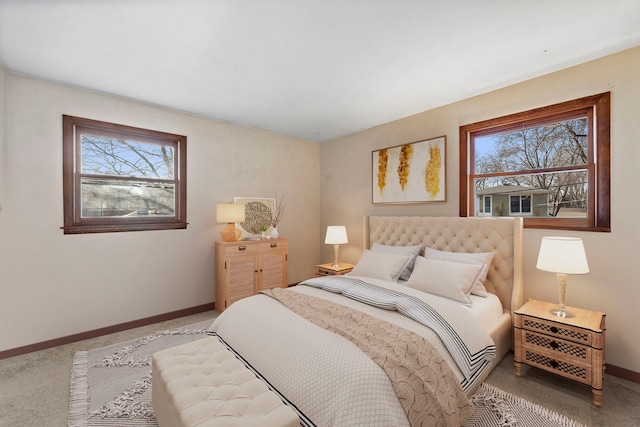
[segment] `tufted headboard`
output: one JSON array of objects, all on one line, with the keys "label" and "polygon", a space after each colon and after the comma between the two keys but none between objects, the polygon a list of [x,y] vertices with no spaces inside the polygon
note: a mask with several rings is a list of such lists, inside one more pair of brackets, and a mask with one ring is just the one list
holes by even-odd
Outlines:
[{"label": "tufted headboard", "polygon": [[453,252],[495,252],[485,283],[486,289],[499,297],[505,310],[511,313],[523,304],[523,218],[503,217],[482,218],[476,217],[428,217],[406,216],[364,216],[364,244],[367,249],[375,242],[387,245],[403,246],[420,244],[424,247]]}]

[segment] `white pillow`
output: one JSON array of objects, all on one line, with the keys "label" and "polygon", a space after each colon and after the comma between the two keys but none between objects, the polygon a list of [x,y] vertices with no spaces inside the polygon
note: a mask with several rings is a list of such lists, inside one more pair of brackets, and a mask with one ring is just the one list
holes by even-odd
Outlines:
[{"label": "white pillow", "polygon": [[411,258],[411,256],[398,254],[375,252],[369,250],[365,250],[362,256],[351,272],[352,275],[361,276],[395,282]]},{"label": "white pillow", "polygon": [[395,254],[410,255],[411,257],[408,263],[401,273],[398,279],[404,280],[408,280],[414,267],[416,257],[418,256],[422,248],[422,245],[410,246],[399,246],[385,245],[378,243],[374,243],[371,248],[371,251],[376,252],[393,253]]},{"label": "white pillow", "polygon": [[487,297],[487,291],[484,285],[489,268],[495,254],[494,252],[470,253],[463,253],[442,251],[426,247],[425,250],[425,258],[471,264],[478,264],[483,266],[482,270],[478,277],[475,281],[471,290],[472,294],[483,297]]},{"label": "white pillow", "polygon": [[430,259],[418,256],[416,260],[414,270],[407,284],[407,286],[421,291],[445,297],[471,306],[472,302],[468,295],[475,280],[482,270],[482,266],[478,264],[459,263],[455,262]]}]

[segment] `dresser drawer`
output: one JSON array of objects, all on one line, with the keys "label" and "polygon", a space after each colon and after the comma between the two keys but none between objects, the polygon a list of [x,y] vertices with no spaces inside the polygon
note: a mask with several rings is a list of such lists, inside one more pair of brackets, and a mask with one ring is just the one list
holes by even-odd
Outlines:
[{"label": "dresser drawer", "polygon": [[261,251],[287,251],[287,242],[280,241],[273,239],[267,239],[269,240],[260,241],[258,244],[258,249]]},{"label": "dresser drawer", "polygon": [[229,245],[224,248],[223,256],[232,256],[239,255],[252,256],[257,255],[258,251],[258,247],[254,243],[254,245],[239,244],[237,245]]},{"label": "dresser drawer", "polygon": [[546,335],[564,340],[568,340],[585,345],[594,345],[593,338],[593,334],[589,331],[582,328],[575,327],[568,325],[563,325],[556,322],[552,322],[541,319],[524,316],[522,319],[522,323],[521,327],[524,329],[541,333]]}]

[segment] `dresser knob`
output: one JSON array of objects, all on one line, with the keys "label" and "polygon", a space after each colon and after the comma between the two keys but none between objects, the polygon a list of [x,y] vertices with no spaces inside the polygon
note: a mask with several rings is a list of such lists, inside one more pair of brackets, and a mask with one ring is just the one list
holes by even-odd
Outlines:
[{"label": "dresser knob", "polygon": [[550,331],[554,333],[558,333],[558,331],[559,331],[557,327],[553,326],[550,329]]},{"label": "dresser knob", "polygon": [[559,363],[557,361],[553,360],[550,362],[550,366],[554,368],[555,369],[557,369],[559,365]]},{"label": "dresser knob", "polygon": [[550,343],[550,347],[554,349],[556,349],[560,346],[559,345],[557,342],[553,341]]}]

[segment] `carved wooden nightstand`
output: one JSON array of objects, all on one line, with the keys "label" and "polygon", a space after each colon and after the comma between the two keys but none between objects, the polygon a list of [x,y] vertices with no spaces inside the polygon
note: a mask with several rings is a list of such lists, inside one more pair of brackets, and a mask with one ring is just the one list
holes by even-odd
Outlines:
[{"label": "carved wooden nightstand", "polygon": [[346,263],[339,263],[339,267],[334,267],[332,262],[327,264],[315,265],[315,273],[316,277],[319,277],[331,275],[343,275],[348,273],[352,271],[354,265]]},{"label": "carved wooden nightstand", "polygon": [[535,300],[530,300],[514,313],[514,356],[516,375],[520,377],[522,364],[530,365],[591,386],[594,405],[601,406],[601,401],[605,363],[605,314],[571,307],[570,312],[576,317],[562,318],[550,313],[558,305]]}]

